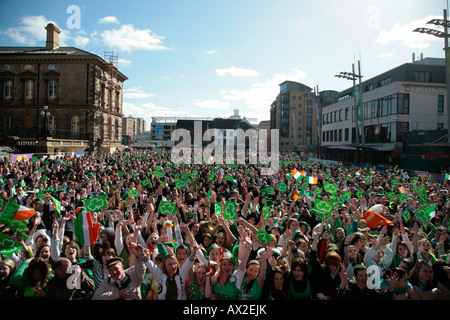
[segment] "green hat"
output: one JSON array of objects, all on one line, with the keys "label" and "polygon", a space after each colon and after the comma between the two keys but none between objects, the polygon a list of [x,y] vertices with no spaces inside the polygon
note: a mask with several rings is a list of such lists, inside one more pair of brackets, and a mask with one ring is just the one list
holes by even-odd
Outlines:
[{"label": "green hat", "polygon": [[205,256],[209,259],[209,255],[212,250],[215,249],[219,249],[220,251],[220,246],[215,243],[213,243],[213,244],[209,246],[206,252]]}]

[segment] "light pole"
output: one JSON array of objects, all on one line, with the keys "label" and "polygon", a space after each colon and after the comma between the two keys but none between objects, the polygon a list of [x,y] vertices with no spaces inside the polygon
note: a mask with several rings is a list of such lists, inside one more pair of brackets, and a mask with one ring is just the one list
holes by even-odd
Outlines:
[{"label": "light pole", "polygon": [[[356,126],[356,142],[358,150],[360,146],[360,140],[359,136],[361,133],[361,138],[363,153],[364,155],[365,142],[364,125],[363,118],[362,105],[361,77],[362,79],[361,72],[360,62],[358,59],[358,74],[355,73],[355,66],[356,65],[352,64],[352,72],[341,72],[337,75],[335,77],[347,79],[353,81],[353,89],[355,105],[356,120],[355,118]],[[358,79],[358,87],[356,84],[356,79]]]},{"label": "light pole", "polygon": [[[449,83],[450,77],[450,68],[449,64],[450,60],[449,55],[449,46],[448,37],[449,39],[448,29],[450,26],[450,22],[447,16],[447,11],[445,8],[443,11],[443,19],[433,19],[426,23],[433,24],[439,26],[444,26],[444,32],[438,30],[427,28],[418,28],[412,31],[416,32],[428,34],[444,39],[445,60],[446,70],[447,94],[447,129],[449,134],[450,132],[450,87]],[[450,142],[450,138],[448,138],[449,144]]]},{"label": "light pole", "polygon": [[50,135],[48,123],[48,118],[50,117],[50,113],[48,110],[48,106],[44,106],[44,110],[42,112],[41,110],[41,115],[44,119],[44,124],[42,132],[42,136],[45,137],[49,137]]}]

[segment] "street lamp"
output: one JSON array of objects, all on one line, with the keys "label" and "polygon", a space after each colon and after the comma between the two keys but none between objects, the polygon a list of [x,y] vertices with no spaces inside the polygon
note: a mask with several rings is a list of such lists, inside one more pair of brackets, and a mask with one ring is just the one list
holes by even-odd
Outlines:
[{"label": "street lamp", "polygon": [[[447,95],[447,128],[449,133],[450,131],[450,88],[449,84],[450,76],[450,70],[449,61],[450,63],[449,54],[449,44],[448,40],[449,36],[448,29],[450,26],[450,22],[447,17],[447,11],[445,8],[443,11],[443,19],[433,19],[426,23],[444,27],[444,32],[438,30],[427,28],[417,28],[412,32],[417,32],[421,33],[428,34],[444,39],[445,60],[446,68]],[[450,144],[450,138],[449,141]]]},{"label": "street lamp", "polygon": [[[365,142],[365,138],[363,117],[361,95],[362,97],[361,84],[361,77],[362,79],[361,72],[360,62],[358,59],[358,74],[355,73],[355,66],[356,65],[352,64],[352,72],[341,72],[334,77],[342,78],[353,81],[354,95],[356,114],[356,140],[357,146],[359,149],[359,136],[361,133],[361,138],[363,150],[364,152]],[[356,83],[357,78],[358,80],[358,87]]]},{"label": "street lamp", "polygon": [[42,136],[45,137],[49,137],[50,135],[48,121],[49,116],[50,118],[50,113],[48,110],[48,106],[44,106],[44,110],[42,112],[41,110],[41,115],[44,119],[44,124],[42,132]]}]

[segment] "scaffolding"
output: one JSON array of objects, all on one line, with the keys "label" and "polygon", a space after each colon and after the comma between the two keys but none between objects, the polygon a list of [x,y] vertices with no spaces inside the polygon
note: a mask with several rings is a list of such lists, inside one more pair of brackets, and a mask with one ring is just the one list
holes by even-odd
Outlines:
[{"label": "scaffolding", "polygon": [[[107,133],[106,138],[108,146],[111,147],[111,143],[113,139],[113,118],[114,110],[113,97],[114,99],[113,93],[115,90],[115,83],[114,79],[116,79],[118,72],[118,55],[114,53],[114,51],[104,52],[104,58],[107,63],[108,67],[108,72],[109,76],[106,87],[108,91],[108,102],[106,110],[107,114],[106,124],[107,128]],[[105,124],[103,121],[103,127]],[[116,100],[116,105],[118,102]]]}]

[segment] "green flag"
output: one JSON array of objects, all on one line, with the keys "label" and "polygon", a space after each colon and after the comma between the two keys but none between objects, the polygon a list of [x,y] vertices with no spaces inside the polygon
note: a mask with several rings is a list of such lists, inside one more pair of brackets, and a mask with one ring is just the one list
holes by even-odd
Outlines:
[{"label": "green flag", "polygon": [[262,211],[264,220],[268,221],[267,220],[270,215],[270,209],[267,203],[263,205]]},{"label": "green flag", "polygon": [[107,196],[106,194],[103,194],[96,197],[84,200],[85,206],[88,212],[92,212],[99,211],[102,209],[108,209]]},{"label": "green flag", "polygon": [[0,254],[7,256],[9,256],[14,253],[20,250],[24,246],[15,240],[3,234],[0,234]]},{"label": "green flag", "polygon": [[158,213],[165,215],[174,214],[176,213],[177,208],[176,204],[168,201],[161,201],[158,209]]},{"label": "green flag", "polygon": [[315,199],[314,205],[314,209],[323,213],[328,214],[332,214],[333,207],[332,204],[320,199]]},{"label": "green flag", "polygon": [[57,212],[57,216],[59,219],[61,212],[61,202],[57,199],[52,196],[50,196],[51,200],[52,209]]},{"label": "green flag", "polygon": [[324,191],[325,191],[331,194],[337,194],[338,186],[337,184],[330,183],[326,182],[325,181],[323,185]]},{"label": "green flag", "polygon": [[175,179],[175,182],[176,188],[181,189],[187,188],[187,184],[186,180],[180,179]]},{"label": "green flag", "polygon": [[408,222],[411,218],[411,214],[410,214],[409,210],[406,210],[402,212],[402,216],[404,219],[407,224]]},{"label": "green flag", "polygon": [[416,214],[417,219],[418,219],[425,223],[429,223],[429,221],[431,218],[428,212],[423,209],[424,208],[419,208]]},{"label": "green flag", "polygon": [[215,203],[215,215],[221,215],[222,213],[222,205],[219,203]]},{"label": "green flag", "polygon": [[225,208],[224,218],[229,220],[233,220],[237,218],[237,203],[233,201],[226,201]]},{"label": "green flag", "polygon": [[343,200],[349,202],[352,196],[352,194],[350,192],[344,191],[342,195]]},{"label": "green flag", "polygon": [[259,240],[262,244],[269,244],[269,243],[272,239],[271,235],[266,232],[262,227],[257,233],[255,236],[255,238]]},{"label": "green flag", "polygon": [[282,182],[278,184],[278,188],[280,192],[286,192],[287,188],[287,186],[285,182],[283,180]]},{"label": "green flag", "polygon": [[151,180],[150,179],[146,179],[142,181],[141,182],[142,186],[145,187],[151,183]]},{"label": "green flag", "polygon": [[153,174],[154,175],[160,178],[163,178],[164,176],[164,172],[160,171],[154,171]]}]

